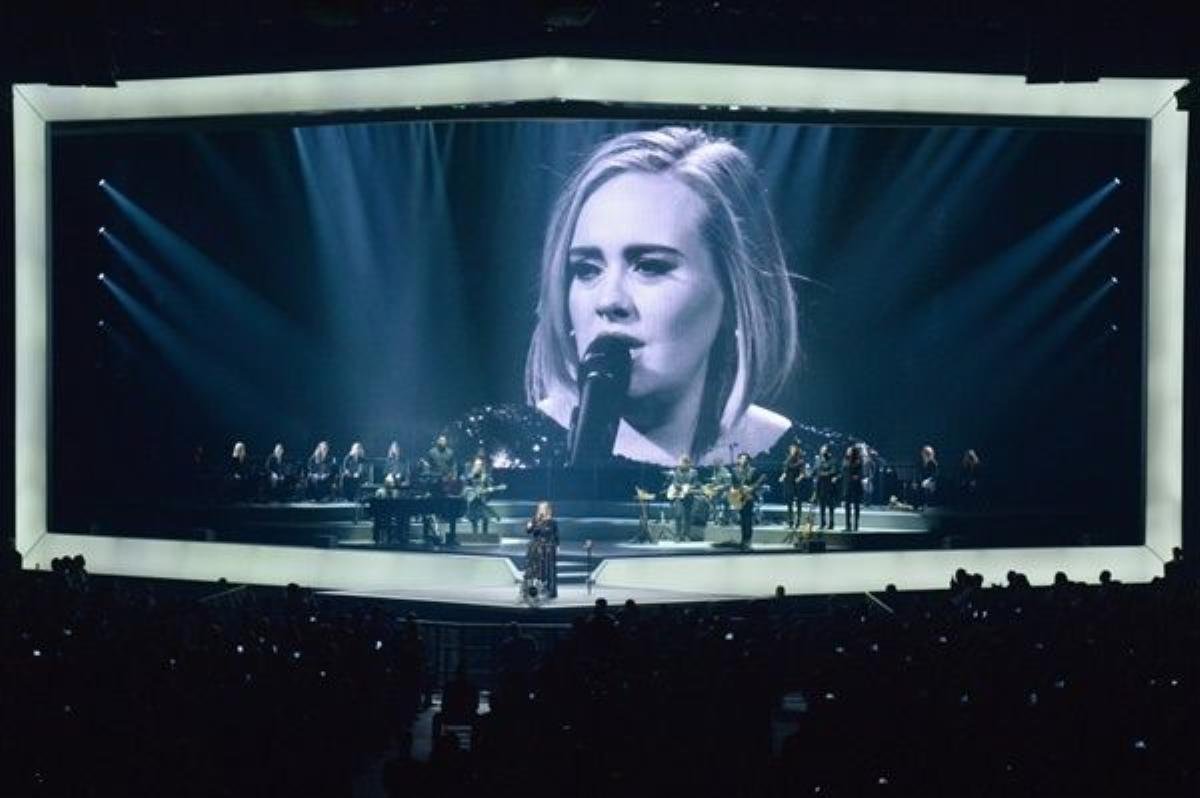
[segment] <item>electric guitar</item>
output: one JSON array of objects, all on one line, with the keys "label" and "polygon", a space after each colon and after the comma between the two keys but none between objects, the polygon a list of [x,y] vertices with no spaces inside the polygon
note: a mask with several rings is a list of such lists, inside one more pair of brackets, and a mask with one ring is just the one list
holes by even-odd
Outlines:
[{"label": "electric guitar", "polygon": [[693,483],[680,485],[676,484],[671,484],[668,488],[666,494],[667,499],[671,501],[683,500],[691,495],[699,487]]},{"label": "electric guitar", "polygon": [[730,508],[736,511],[741,509],[747,502],[752,501],[757,497],[757,492],[766,475],[761,473],[751,484],[747,485],[733,487],[729,489],[727,496],[728,503]]},{"label": "electric guitar", "polygon": [[508,487],[504,484],[487,487],[476,487],[469,484],[463,488],[462,494],[462,498],[468,503],[485,498],[493,493],[505,490]]}]

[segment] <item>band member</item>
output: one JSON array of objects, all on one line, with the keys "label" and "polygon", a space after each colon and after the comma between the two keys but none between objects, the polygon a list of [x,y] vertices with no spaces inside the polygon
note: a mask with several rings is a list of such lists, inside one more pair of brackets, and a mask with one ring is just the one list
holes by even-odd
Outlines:
[{"label": "band member", "polygon": [[248,460],[246,445],[241,441],[234,443],[227,474],[229,498],[234,501],[247,501],[250,497],[252,485],[251,476],[251,468]]},{"label": "band member", "polygon": [[936,499],[938,486],[938,465],[935,451],[931,445],[925,445],[920,452],[921,464],[919,489],[916,493],[917,503],[917,509],[921,509],[926,506],[932,505]]},{"label": "band member", "polygon": [[754,507],[756,500],[756,490],[761,479],[751,462],[748,454],[743,453],[738,456],[737,462],[732,471],[732,484],[734,489],[739,491],[740,507],[735,508],[738,509],[741,532],[741,547],[749,548],[752,540],[753,528]]},{"label": "band member", "polygon": [[499,514],[490,506],[489,497],[495,488],[491,473],[490,462],[485,453],[479,454],[473,459],[465,477],[464,496],[467,500],[467,517],[472,527],[472,534],[478,534],[481,525],[484,536],[488,534],[490,520],[500,520]]},{"label": "band member", "polygon": [[[407,545],[411,517],[407,511],[407,502],[385,502],[379,505],[375,532],[377,544],[392,544]],[[383,486],[376,491],[376,496],[381,499],[398,498],[401,490],[410,485],[410,467],[397,442],[392,440],[388,448],[384,469]]]},{"label": "band member", "polygon": [[978,483],[980,464],[980,459],[974,449],[968,449],[964,454],[960,465],[959,484],[960,503],[965,507],[972,508],[978,504]]},{"label": "band member", "polygon": [[429,475],[432,479],[449,482],[457,478],[458,468],[454,450],[449,446],[447,436],[439,435],[436,439],[434,444],[427,452],[425,458]]},{"label": "band member", "polygon": [[[457,495],[460,491],[456,484],[458,476],[458,466],[454,450],[449,445],[446,435],[439,435],[423,459],[423,471],[433,493],[437,495]],[[452,513],[445,520],[450,524],[445,545],[453,546],[457,545],[457,516]],[[423,535],[427,544],[432,539],[435,517],[426,515],[422,521]]]},{"label": "band member", "polygon": [[537,506],[535,514],[527,524],[527,533],[530,537],[526,560],[526,582],[531,578],[541,581],[546,597],[553,598],[557,597],[557,585],[556,562],[559,534],[557,522],[553,517],[553,511],[549,501],[540,501]]},{"label": "band member", "polygon": [[404,459],[402,451],[396,441],[392,441],[389,446],[386,457],[384,481],[385,488],[389,490],[396,490],[409,486],[411,475],[409,463]]},{"label": "band member", "polygon": [[360,487],[366,474],[365,450],[362,444],[356,441],[352,445],[347,455],[344,457],[340,474],[342,494],[347,501],[357,501]]},{"label": "band member", "polygon": [[804,496],[801,492],[802,483],[807,475],[807,469],[803,451],[798,444],[793,443],[789,447],[788,454],[782,466],[780,479],[782,495],[787,509],[788,529],[793,530],[799,526]]},{"label": "band member", "polygon": [[863,503],[869,506],[877,503],[875,497],[878,490],[881,476],[877,452],[865,443],[859,443],[863,465]]},{"label": "band member", "polygon": [[675,521],[676,537],[680,540],[692,540],[692,531],[693,515],[699,483],[699,472],[693,467],[691,458],[684,454],[678,466],[669,472],[667,495],[672,502]]},{"label": "band member", "polygon": [[[827,443],[821,446],[816,472],[816,491],[819,508],[821,529],[833,529],[835,522],[837,499],[838,464],[834,461],[832,446]],[[828,509],[828,526],[826,526],[826,513]]]},{"label": "band member", "polygon": [[284,459],[285,453],[282,443],[276,443],[266,461],[265,466],[265,486],[268,498],[273,501],[278,501],[282,499],[286,492],[288,482],[286,465]]},{"label": "band member", "polygon": [[716,524],[725,525],[729,523],[729,511],[728,500],[729,490],[732,486],[732,478],[731,467],[718,463],[713,467],[708,486],[712,499],[712,511]]},{"label": "band member", "polygon": [[843,496],[845,507],[845,531],[857,531],[863,494],[863,463],[861,447],[853,445],[847,449],[843,462],[841,475]]},{"label": "band member", "polygon": [[325,441],[320,441],[306,463],[305,475],[306,495],[309,500],[314,501],[328,498],[334,473],[334,463],[329,454],[329,444]]}]

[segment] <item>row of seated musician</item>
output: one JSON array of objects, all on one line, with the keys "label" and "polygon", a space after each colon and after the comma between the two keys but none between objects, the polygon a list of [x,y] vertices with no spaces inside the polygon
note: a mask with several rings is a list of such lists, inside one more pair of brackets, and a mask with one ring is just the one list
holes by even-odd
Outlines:
[{"label": "row of seated musician", "polygon": [[361,500],[364,489],[393,491],[413,487],[442,493],[457,480],[457,467],[451,456],[447,459],[437,444],[430,450],[432,457],[421,458],[415,473],[396,442],[391,442],[386,459],[369,459],[361,442],[354,442],[340,462],[331,452],[328,442],[320,441],[305,462],[287,460],[283,444],[277,442],[261,467],[251,459],[244,441],[238,441],[234,445],[223,476],[223,498],[232,501],[249,501],[257,499],[272,501],[300,500],[323,501],[339,498],[349,501]]}]

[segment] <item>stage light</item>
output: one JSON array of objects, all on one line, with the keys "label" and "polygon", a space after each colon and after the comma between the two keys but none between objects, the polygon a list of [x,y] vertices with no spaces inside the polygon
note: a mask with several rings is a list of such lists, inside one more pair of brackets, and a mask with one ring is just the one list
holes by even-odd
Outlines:
[{"label": "stage light", "polygon": [[1116,276],[1111,276],[1110,279],[1110,283],[1114,285],[1118,284],[1119,280]]},{"label": "stage light", "polygon": [[1112,181],[1114,185],[1118,185],[1117,186],[1121,185],[1122,180],[1118,177],[1114,177]]},{"label": "stage light", "polygon": [[101,225],[98,229],[98,235],[102,236],[106,234],[106,227]]},{"label": "stage light", "polygon": [[106,279],[105,277],[105,273],[101,272],[97,274],[97,280],[101,282],[102,282]]},{"label": "stage light", "polygon": [[1122,232],[1119,227],[1115,226],[1112,229],[1113,234],[1118,235]]},{"label": "stage light", "polygon": [[106,184],[106,180],[102,178],[98,181],[98,186],[103,188]]},{"label": "stage light", "polygon": [[1110,324],[1110,331],[1115,333],[1119,331],[1119,329],[1118,325],[1114,323],[1115,324]]},{"label": "stage light", "polygon": [[738,105],[729,105],[728,108],[729,111],[733,111],[735,112],[740,110],[740,106]]},{"label": "stage light", "polygon": [[97,327],[100,328],[104,328],[106,325],[106,321],[102,319],[97,322]]}]

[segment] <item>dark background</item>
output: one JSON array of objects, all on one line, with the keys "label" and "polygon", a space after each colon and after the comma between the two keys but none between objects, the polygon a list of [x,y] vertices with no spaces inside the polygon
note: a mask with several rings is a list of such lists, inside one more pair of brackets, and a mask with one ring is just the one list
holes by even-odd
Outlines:
[{"label": "dark background", "polygon": [[[53,510],[61,528],[86,528],[100,504],[176,496],[197,442],[220,467],[236,439],[246,440],[257,463],[277,439],[300,461],[324,437],[339,457],[358,438],[378,457],[394,437],[410,451],[422,451],[437,430],[478,405],[523,401],[522,370],[533,319],[540,245],[550,207],[565,176],[598,141],[625,130],[662,124],[656,121],[562,119],[346,122],[297,128],[261,120],[225,120],[191,125],[62,127],[53,139]],[[691,120],[745,148],[764,177],[800,294],[804,359],[783,395],[769,405],[796,420],[866,439],[892,462],[909,464],[926,441],[938,447],[950,482],[963,450],[973,446],[985,460],[989,497],[998,504],[1068,510],[1101,503],[1136,532],[1141,496],[1142,207],[1145,136],[1142,124],[867,118],[834,126],[813,121]],[[1123,233],[1056,292],[1046,288],[1079,252],[1117,225]],[[1123,184],[1086,215],[1063,222],[1064,213],[1118,175]],[[96,232],[100,224],[145,263],[139,269]],[[133,213],[96,184],[101,177],[138,206]],[[1039,231],[1057,223],[1062,235],[1040,245]],[[1071,314],[1097,291],[1104,295],[1086,312]],[[133,310],[112,293],[115,284],[138,304]]]},{"label": "dark background", "polygon": [[[1103,77],[1184,77],[1200,73],[1200,52],[1192,45],[1197,12],[1168,5],[1094,2],[1081,9],[1068,5],[1007,3],[949,4],[930,0],[902,5],[871,0],[838,4],[761,0],[725,0],[721,3],[638,0],[629,3],[577,2],[442,3],[435,0],[320,0],[247,4],[218,0],[197,6],[161,4],[19,0],[6,6],[0,30],[0,71],[9,81],[107,85],[121,79],[378,65],[551,54],[885,69],[918,69],[1024,75],[1030,82],[1087,81]],[[1196,307],[1200,307],[1199,282],[1191,277],[1196,262],[1195,221],[1200,202],[1195,167],[1200,135],[1193,124],[1190,147],[1185,393],[1184,451],[1193,451],[1200,429],[1195,422]],[[0,161],[0,249],[6,285],[0,305],[0,327],[12,331],[12,169],[8,158]],[[12,345],[0,349],[0,363],[7,385],[0,399],[0,438],[12,452]],[[1183,462],[1185,541],[1194,540],[1197,480],[1189,456]],[[0,459],[0,512],[12,519],[12,455]],[[6,90],[1,97],[0,149],[11,149],[11,101]],[[1195,91],[1179,100],[1182,109],[1195,104]]]}]

